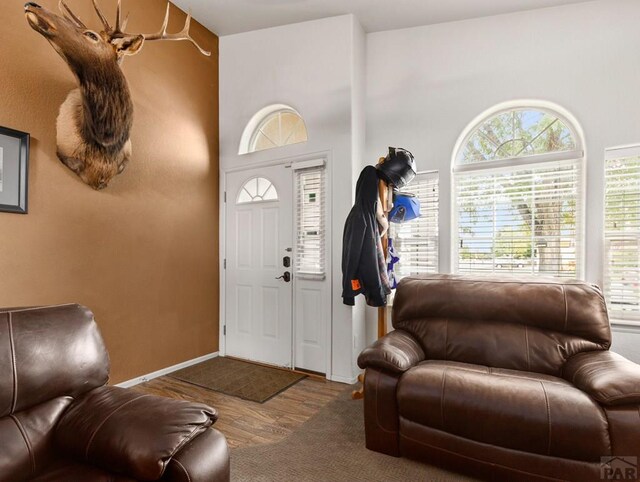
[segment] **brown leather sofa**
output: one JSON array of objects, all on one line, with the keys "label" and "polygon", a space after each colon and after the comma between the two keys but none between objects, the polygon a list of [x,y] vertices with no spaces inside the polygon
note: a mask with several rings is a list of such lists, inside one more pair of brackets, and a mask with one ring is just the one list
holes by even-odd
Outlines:
[{"label": "brown leather sofa", "polygon": [[365,371],[365,418],[366,444],[369,449],[390,455],[410,457],[491,480],[543,480],[600,481],[607,476],[603,457],[623,457],[613,461],[628,468],[640,460],[640,366],[608,350],[612,339],[604,298],[597,287],[577,281],[469,277],[446,275],[403,278],[392,306],[394,330],[362,352],[357,362]]},{"label": "brown leather sofa", "polygon": [[143,394],[135,391],[106,385],[109,373],[109,358],[92,314],[87,308],[77,305],[14,309],[0,309],[0,482],[36,481],[99,482],[150,481],[154,480],[184,482],[229,481],[229,453],[225,438],[211,427],[217,417],[216,411],[206,405]]}]

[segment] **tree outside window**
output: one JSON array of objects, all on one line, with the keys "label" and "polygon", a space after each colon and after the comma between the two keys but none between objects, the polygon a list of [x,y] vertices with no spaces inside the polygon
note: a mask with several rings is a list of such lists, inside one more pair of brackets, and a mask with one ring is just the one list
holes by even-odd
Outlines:
[{"label": "tree outside window", "polygon": [[581,172],[583,159],[575,129],[561,115],[546,109],[521,107],[500,112],[485,119],[473,128],[462,143],[454,167],[454,178],[457,208],[456,245],[457,269],[461,272],[506,272],[544,274],[573,278],[579,276],[580,230],[582,177]]}]

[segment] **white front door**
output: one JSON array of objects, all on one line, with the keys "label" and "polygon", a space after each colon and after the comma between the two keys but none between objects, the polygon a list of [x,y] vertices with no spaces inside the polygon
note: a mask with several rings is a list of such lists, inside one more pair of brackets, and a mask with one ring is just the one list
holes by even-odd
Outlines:
[{"label": "white front door", "polygon": [[[226,262],[225,293],[226,329],[226,354],[242,358],[280,366],[290,367],[292,363],[292,270],[293,217],[292,170],[280,165],[226,174]],[[285,267],[287,256],[291,267]],[[285,272],[289,273],[289,282],[285,278]]]}]

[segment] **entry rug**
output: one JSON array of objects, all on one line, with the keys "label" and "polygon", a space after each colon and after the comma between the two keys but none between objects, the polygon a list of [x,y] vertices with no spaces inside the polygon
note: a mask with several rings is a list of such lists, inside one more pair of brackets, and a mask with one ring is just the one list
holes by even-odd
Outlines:
[{"label": "entry rug", "polygon": [[170,377],[205,388],[247,400],[263,403],[291,386],[306,377],[306,375],[283,369],[268,367],[225,357],[217,357],[168,374]]}]

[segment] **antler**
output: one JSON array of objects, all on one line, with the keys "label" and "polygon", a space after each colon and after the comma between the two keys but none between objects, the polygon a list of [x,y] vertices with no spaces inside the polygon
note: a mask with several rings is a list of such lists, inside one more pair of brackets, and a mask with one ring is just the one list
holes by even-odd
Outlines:
[{"label": "antler", "polygon": [[[211,52],[204,50],[189,34],[191,18],[191,13],[188,14],[182,31],[175,33],[168,33],[167,31],[170,13],[170,4],[168,1],[164,20],[161,28],[158,32],[151,34],[142,34],[145,40],[168,40],[175,41],[186,40],[190,42],[205,56],[210,56]],[[105,32],[112,38],[117,38],[132,35],[124,32],[129,19],[129,15],[122,22],[121,15],[121,0],[118,0],[117,5],[116,20],[115,27],[111,26],[105,16],[100,9],[96,0],[92,0],[95,10],[105,29]],[[64,5],[63,0],[59,1]]]},{"label": "antler", "polygon": [[77,26],[81,28],[86,29],[86,25],[82,22],[80,18],[74,14],[64,1],[65,0],[60,0],[58,6],[60,10],[66,18],[74,22]]},{"label": "antler", "polygon": [[189,11],[183,29],[177,33],[167,33],[170,11],[170,3],[167,3],[166,11],[163,23],[161,28],[157,33],[151,34],[143,34],[144,39],[149,41],[154,40],[169,40],[173,41],[188,40],[205,56],[210,56],[211,52],[205,50],[191,37],[189,32],[191,19],[191,14]]},{"label": "antler", "polygon": [[110,34],[114,31],[113,30],[106,17],[102,12],[97,2],[97,0],[92,0],[93,5],[96,12],[105,29],[106,33]]},{"label": "antler", "polygon": [[116,37],[120,37],[126,35],[124,31],[128,22],[129,16],[128,14],[123,22],[122,20],[121,15],[121,0],[118,0],[117,5],[116,18],[116,22],[115,27],[111,27],[111,26],[106,17],[102,12],[97,2],[97,0],[93,0],[93,5],[95,10],[105,29],[105,32],[113,38]]}]

